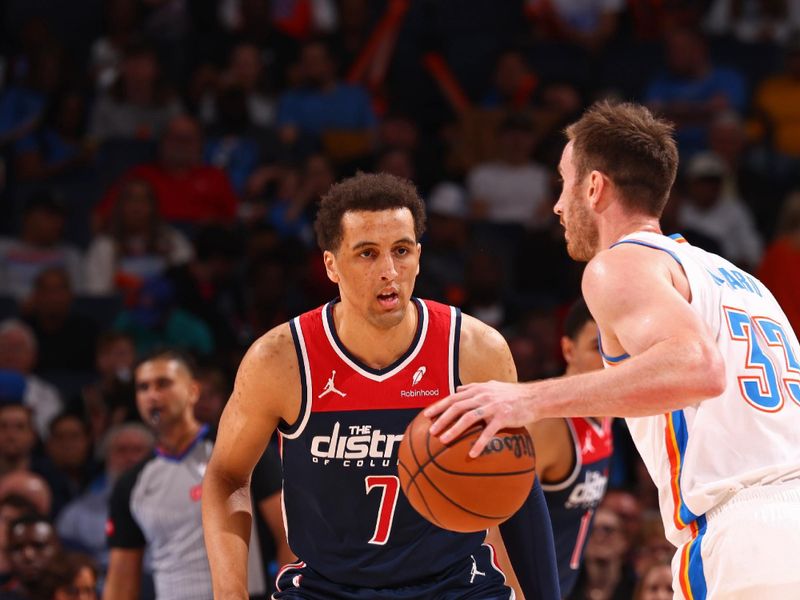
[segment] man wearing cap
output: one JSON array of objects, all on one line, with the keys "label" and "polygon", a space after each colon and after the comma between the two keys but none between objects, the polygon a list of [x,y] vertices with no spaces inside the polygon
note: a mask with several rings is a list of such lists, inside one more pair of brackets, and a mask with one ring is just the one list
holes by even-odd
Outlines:
[{"label": "man wearing cap", "polygon": [[679,211],[679,221],[682,226],[689,227],[715,240],[718,244],[724,257],[750,272],[759,264],[763,248],[763,243],[754,223],[753,218],[744,204],[737,197],[726,197],[723,193],[723,180],[727,172],[724,162],[716,154],[709,152],[702,152],[695,155],[688,164],[686,172],[687,196]]}]

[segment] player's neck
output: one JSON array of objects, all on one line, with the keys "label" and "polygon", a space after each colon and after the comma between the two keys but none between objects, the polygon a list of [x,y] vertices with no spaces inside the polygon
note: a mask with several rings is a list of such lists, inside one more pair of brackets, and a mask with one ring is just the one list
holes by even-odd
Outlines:
[{"label": "player's neck", "polygon": [[392,364],[407,351],[415,336],[419,316],[415,304],[410,301],[401,323],[389,328],[377,327],[358,315],[342,301],[334,306],[333,317],[337,335],[348,351],[369,367],[376,369],[382,369]]},{"label": "player's neck", "polygon": [[634,233],[640,233],[645,232],[661,234],[661,229],[657,218],[648,216],[636,215],[624,219],[607,221],[605,227],[600,223],[600,251],[610,247],[624,237]]}]

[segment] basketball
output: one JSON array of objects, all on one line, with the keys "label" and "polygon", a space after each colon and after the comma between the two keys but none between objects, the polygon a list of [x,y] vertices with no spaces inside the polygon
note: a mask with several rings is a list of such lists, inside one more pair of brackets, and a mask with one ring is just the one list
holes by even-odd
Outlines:
[{"label": "basketball", "polygon": [[460,532],[475,532],[500,524],[514,514],[522,505],[530,493],[535,475],[535,456],[533,442],[525,428],[506,429],[498,432],[478,458],[468,457],[468,452],[481,433],[482,426],[474,426],[447,445],[429,434],[430,419],[421,413],[408,425],[399,448],[398,472],[402,490],[413,507],[430,522],[444,529]]}]

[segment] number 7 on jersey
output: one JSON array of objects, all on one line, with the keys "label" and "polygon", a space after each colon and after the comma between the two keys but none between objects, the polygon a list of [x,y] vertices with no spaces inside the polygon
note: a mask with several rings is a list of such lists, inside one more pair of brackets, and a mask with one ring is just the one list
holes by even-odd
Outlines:
[{"label": "number 7 on jersey", "polygon": [[373,535],[369,542],[370,544],[385,545],[390,534],[400,486],[398,476],[384,476],[373,475],[365,477],[365,481],[366,493],[368,494],[375,488],[381,488],[381,497],[375,530]]}]

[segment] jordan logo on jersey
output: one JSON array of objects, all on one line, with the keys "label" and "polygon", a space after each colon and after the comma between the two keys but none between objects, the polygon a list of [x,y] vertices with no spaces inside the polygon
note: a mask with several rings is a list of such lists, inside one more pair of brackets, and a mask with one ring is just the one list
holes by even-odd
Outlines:
[{"label": "jordan logo on jersey", "polygon": [[342,392],[335,387],[334,380],[336,374],[336,370],[333,370],[331,375],[326,384],[322,392],[318,396],[319,399],[325,396],[330,393],[335,393],[342,397],[346,397],[347,394]]},{"label": "jordan logo on jersey", "polygon": [[486,573],[478,570],[477,565],[476,558],[475,560],[474,555],[469,555],[472,561],[472,565],[470,573],[470,583],[474,583],[475,576],[481,576],[485,577]]},{"label": "jordan logo on jersey", "polygon": [[595,448],[593,442],[592,436],[592,432],[587,430],[585,433],[584,439],[582,447],[582,452],[585,456],[585,454],[591,454],[595,452]]}]

